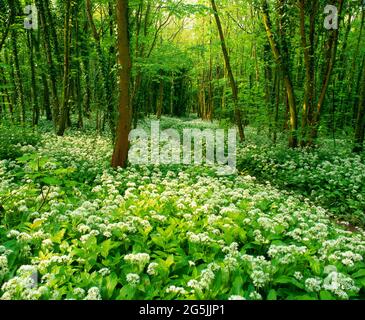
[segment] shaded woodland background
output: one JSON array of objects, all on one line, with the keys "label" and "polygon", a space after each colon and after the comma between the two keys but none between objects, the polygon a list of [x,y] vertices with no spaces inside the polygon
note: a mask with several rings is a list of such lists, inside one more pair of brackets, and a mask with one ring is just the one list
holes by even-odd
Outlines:
[{"label": "shaded woodland background", "polygon": [[[356,152],[363,150],[364,130],[364,56],[364,1],[308,1],[304,0],[250,1],[238,1],[130,0],[128,13],[129,49],[133,67],[129,77],[131,117],[125,121],[136,127],[138,120],[152,114],[180,117],[195,113],[204,120],[217,119],[238,124],[240,139],[244,141],[244,127],[248,125],[255,127],[276,142],[278,133],[287,133],[290,147],[314,145],[318,136],[346,137],[352,141]],[[71,126],[82,128],[86,119],[92,119],[97,132],[109,131],[114,140],[118,119],[118,101],[120,94],[117,58],[117,10],[114,1],[69,0],[65,1],[35,0],[38,11],[38,29],[24,29],[24,7],[32,1],[9,0],[0,2],[0,44],[1,70],[0,85],[0,121],[35,126],[44,118],[52,122],[57,135],[63,135],[65,130]],[[338,29],[329,30],[323,25],[329,14],[323,13],[326,5],[335,5],[338,11]]]}]

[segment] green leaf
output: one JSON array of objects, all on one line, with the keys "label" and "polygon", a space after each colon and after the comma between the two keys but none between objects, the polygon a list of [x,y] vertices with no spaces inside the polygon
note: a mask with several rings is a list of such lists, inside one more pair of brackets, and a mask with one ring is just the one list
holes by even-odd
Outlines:
[{"label": "green leaf", "polygon": [[282,275],[283,276],[279,276],[276,280],[275,278],[274,283],[279,284],[291,284],[301,289],[303,289],[303,285],[298,281],[295,279],[288,276]]},{"label": "green leaf", "polygon": [[110,299],[112,298],[114,291],[118,283],[118,277],[115,273],[111,273],[111,275],[106,278],[106,284],[107,298]]},{"label": "green leaf", "polygon": [[317,300],[316,298],[309,295],[299,295],[301,296],[296,296],[292,299],[295,300]]},{"label": "green leaf", "polygon": [[277,292],[273,289],[269,291],[267,298],[267,300],[277,300]]},{"label": "green leaf", "polygon": [[323,300],[335,300],[335,299],[330,292],[326,291],[321,291],[320,294],[320,299]]},{"label": "green leaf", "polygon": [[168,256],[168,257],[165,262],[165,266],[168,268],[170,268],[175,262],[174,257],[175,256],[172,255]]},{"label": "green leaf", "polygon": [[212,291],[216,293],[219,293],[220,289],[221,291],[223,281],[222,276],[222,270],[219,270],[216,274],[214,281],[213,288],[212,286]]},{"label": "green leaf", "polygon": [[291,278],[288,276],[283,275],[281,276],[280,276],[274,280],[274,283],[285,284],[293,283],[292,282],[292,278]]},{"label": "green leaf", "polygon": [[52,177],[44,177],[42,180],[45,184],[50,185],[61,185],[62,183],[62,181],[60,179]]},{"label": "green leaf", "polygon": [[357,279],[355,278],[365,277],[365,269],[360,269],[360,270],[351,275],[351,277]]},{"label": "green leaf", "polygon": [[63,229],[61,230],[51,237],[52,242],[57,243],[61,243],[65,233],[66,229]]},{"label": "green leaf", "polygon": [[363,287],[361,288],[365,288],[365,276],[364,278],[358,279],[355,281]]},{"label": "green leaf", "polygon": [[100,251],[101,255],[105,258],[108,256],[110,249],[111,251],[112,245],[112,241],[109,239],[107,240],[102,243],[101,243],[100,247]]},{"label": "green leaf", "polygon": [[237,295],[243,295],[244,291],[243,292],[243,287],[244,281],[241,275],[239,274],[235,276],[232,286],[232,294]]},{"label": "green leaf", "polygon": [[120,291],[120,293],[118,297],[117,296],[117,300],[132,300],[134,298],[136,291],[137,290],[129,285],[125,285]]},{"label": "green leaf", "polygon": [[319,276],[321,272],[321,266],[320,262],[316,259],[313,259],[313,258],[309,260],[310,264],[310,266],[315,275]]}]

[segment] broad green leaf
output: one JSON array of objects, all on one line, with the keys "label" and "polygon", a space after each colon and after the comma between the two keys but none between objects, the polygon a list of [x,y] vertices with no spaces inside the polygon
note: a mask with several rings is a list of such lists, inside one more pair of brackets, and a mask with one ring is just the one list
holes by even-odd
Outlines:
[{"label": "broad green leaf", "polygon": [[273,289],[271,289],[268,294],[267,299],[268,300],[277,300],[277,292]]},{"label": "broad green leaf", "polygon": [[320,299],[323,300],[335,300],[335,299],[330,292],[326,291],[321,291],[320,294]]}]

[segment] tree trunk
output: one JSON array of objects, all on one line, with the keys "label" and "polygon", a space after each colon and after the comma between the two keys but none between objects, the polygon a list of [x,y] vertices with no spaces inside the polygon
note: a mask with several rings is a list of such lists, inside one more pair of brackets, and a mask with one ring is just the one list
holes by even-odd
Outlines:
[{"label": "tree trunk", "polygon": [[94,23],[92,11],[91,4],[90,0],[86,0],[85,5],[86,3],[86,8],[87,16],[89,23],[96,45],[96,49],[101,70],[102,79],[102,83],[104,90],[102,101],[107,101],[107,106],[106,110],[108,123],[109,125],[113,140],[114,140],[115,136],[116,127],[115,120],[115,111],[112,96],[113,96],[112,83],[109,67],[102,49],[100,36],[98,32]]},{"label": "tree trunk", "polygon": [[[26,123],[25,122],[25,104],[24,97],[23,82],[21,74],[20,68],[17,39],[18,34],[16,28],[13,28],[11,32],[11,39],[12,51],[14,74],[15,78],[14,78],[16,93],[16,100],[20,102],[16,104],[20,107],[20,119],[22,124]],[[17,14],[17,5],[15,0],[11,0],[9,3],[11,19],[12,23],[15,23],[16,18]]]},{"label": "tree trunk", "polygon": [[317,14],[317,3],[310,0],[310,13],[309,11],[310,19],[309,44],[307,40],[306,29],[305,25],[306,19],[305,8],[307,4],[307,0],[299,0],[300,14],[300,28],[301,40],[302,48],[304,52],[304,59],[306,79],[305,92],[303,105],[302,118],[302,139],[301,144],[303,147],[307,145],[308,141],[308,125],[312,123],[313,119],[315,92],[315,75],[314,54],[315,50],[314,46],[315,28],[315,18]]},{"label": "tree trunk", "polygon": [[118,61],[121,68],[119,68],[119,89],[120,93],[119,100],[119,116],[117,128],[116,142],[111,164],[114,168],[127,166],[129,143],[129,134],[131,126],[131,112],[130,89],[131,63],[129,38],[128,27],[128,0],[117,0],[117,4],[116,8],[117,12],[118,40],[118,53],[119,51]]},{"label": "tree trunk", "polygon": [[160,79],[159,88],[159,93],[157,99],[157,119],[160,119],[162,114],[163,105],[164,87],[163,79]]},{"label": "tree trunk", "polygon": [[353,151],[353,152],[357,153],[361,153],[364,149],[365,124],[365,56],[364,56],[362,64],[362,78],[361,91],[358,106],[358,111],[355,130],[355,145]]},{"label": "tree trunk", "polygon": [[59,121],[59,125],[57,135],[63,136],[66,128],[67,123],[69,116],[69,111],[70,89],[70,56],[71,34],[71,0],[66,0],[66,10],[64,26],[64,66],[63,89],[63,103],[61,111],[61,115]]},{"label": "tree trunk", "polygon": [[278,46],[271,28],[271,23],[269,14],[269,10],[267,0],[262,0],[262,11],[263,21],[268,39],[276,62],[280,68],[282,73],[284,83],[286,90],[287,99],[290,115],[290,129],[289,146],[293,148],[297,147],[298,143],[297,134],[298,125],[297,120],[297,112],[295,95],[293,85],[287,64],[283,61],[282,57],[283,57],[282,53]]},{"label": "tree trunk", "polygon": [[242,123],[242,119],[241,112],[238,105],[238,88],[232,70],[229,56],[222,27],[220,19],[215,2],[215,0],[211,0],[211,4],[213,9],[216,22],[220,38],[222,50],[227,70],[232,91],[234,105],[235,111],[234,109],[236,124],[238,128],[240,137],[240,141],[243,142],[245,139],[244,127]]},{"label": "tree trunk", "polygon": [[39,15],[43,38],[44,49],[46,54],[48,67],[48,71],[52,96],[52,103],[53,119],[55,128],[57,128],[59,117],[60,106],[57,88],[57,70],[52,56],[52,52],[49,33],[48,24],[45,15],[43,5],[43,1],[39,0],[36,0],[36,4],[38,8]]},{"label": "tree trunk", "polygon": [[[338,43],[339,29],[340,28],[330,31],[331,33],[329,41],[329,55],[326,67],[325,75],[323,80],[319,98],[317,103],[317,107],[314,113],[313,120],[311,124],[311,131],[309,143],[311,145],[313,145],[318,135],[318,130],[322,108],[324,103],[327,91],[330,81],[333,69],[336,61]],[[343,0],[338,0],[338,14],[340,18],[341,16],[343,5]],[[340,20],[339,23],[340,26]]]},{"label": "tree trunk", "polygon": [[32,118],[32,122],[33,126],[34,126],[38,125],[40,113],[39,109],[38,98],[37,100],[36,77],[35,67],[34,56],[34,36],[31,31],[27,31],[27,41],[29,53],[29,60],[31,75],[31,102],[33,115]]}]

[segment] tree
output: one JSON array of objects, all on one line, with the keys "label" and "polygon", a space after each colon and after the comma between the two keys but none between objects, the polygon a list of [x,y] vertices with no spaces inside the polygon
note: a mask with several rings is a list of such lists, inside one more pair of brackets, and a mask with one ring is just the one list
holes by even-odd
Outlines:
[{"label": "tree", "polygon": [[131,127],[131,113],[130,88],[131,66],[130,45],[128,27],[129,26],[128,19],[128,0],[117,0],[117,5],[116,9],[117,13],[118,41],[118,60],[120,68],[119,69],[119,116],[116,134],[116,141],[112,161],[112,167],[116,168],[119,167],[126,167],[127,165],[129,145],[129,135]]},{"label": "tree", "polygon": [[44,0],[36,0],[36,4],[38,8],[42,33],[43,37],[43,44],[47,62],[48,68],[48,76],[51,86],[50,86],[52,98],[52,114],[53,112],[52,118],[54,122],[54,127],[56,128],[58,124],[60,113],[60,107],[59,96],[57,88],[57,67],[53,55],[49,31],[50,30],[49,26],[50,24],[46,16],[45,11]]},{"label": "tree", "polygon": [[358,107],[358,111],[355,130],[355,145],[353,151],[356,153],[361,153],[364,149],[365,127],[365,56],[364,56],[362,64],[362,79],[361,90]]},{"label": "tree", "polygon": [[[339,31],[339,27],[330,31],[331,33],[328,42],[328,48],[326,65],[325,74],[322,81],[322,87],[321,87],[316,109],[314,113],[313,120],[311,124],[311,128],[310,139],[308,142],[309,145],[313,145],[318,135],[318,128],[323,107],[327,91],[331,78],[334,67],[336,62],[338,43]],[[344,0],[337,0],[338,8],[338,14],[341,18],[342,9],[343,9]]]},{"label": "tree", "polygon": [[63,102],[61,110],[61,114],[59,120],[59,124],[58,128],[57,135],[63,136],[66,128],[67,121],[69,109],[70,91],[70,58],[71,34],[71,22],[72,18],[71,14],[72,0],[66,0],[66,8],[64,26],[64,62],[63,85]]},{"label": "tree", "polygon": [[287,52],[281,52],[286,50],[286,48],[282,49],[281,50],[279,46],[272,31],[272,27],[267,0],[262,0],[262,13],[263,21],[268,39],[270,44],[274,58],[278,66],[280,67],[284,82],[286,90],[289,107],[290,117],[290,129],[289,146],[293,148],[297,147],[298,143],[297,132],[298,127],[297,118],[297,111],[295,95],[294,88],[290,73],[288,68],[287,61],[284,61],[283,57],[287,56]]},{"label": "tree", "polygon": [[215,2],[215,0],[211,0],[211,3],[218,30],[221,43],[221,46],[226,66],[231,87],[233,98],[234,104],[234,108],[236,124],[238,128],[241,142],[245,141],[245,137],[244,128],[242,122],[242,118],[238,103],[238,88],[233,73],[227,48],[223,31],[218,11]]}]

